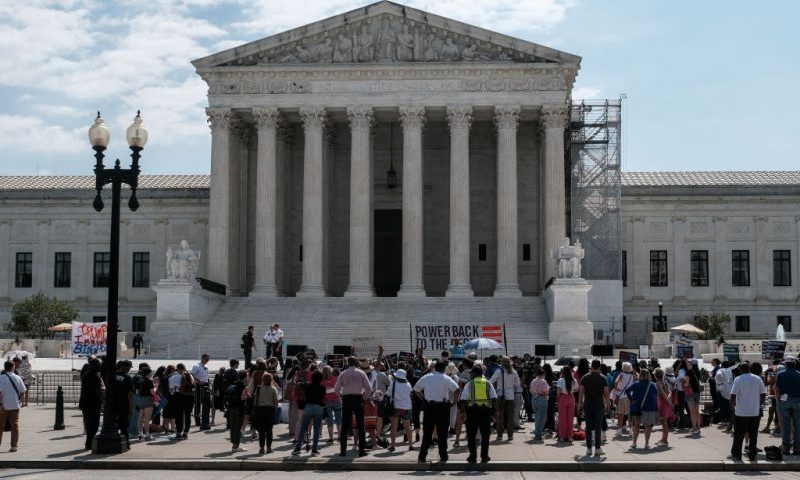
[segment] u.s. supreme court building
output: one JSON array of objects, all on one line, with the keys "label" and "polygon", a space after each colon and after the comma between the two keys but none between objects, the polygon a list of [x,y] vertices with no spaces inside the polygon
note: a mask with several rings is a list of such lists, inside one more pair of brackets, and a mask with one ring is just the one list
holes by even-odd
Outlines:
[{"label": "u.s. supreme court building", "polygon": [[[287,343],[323,350],[379,338],[390,352],[422,345],[432,352],[454,339],[501,331],[511,353],[530,351],[538,344],[557,344],[560,353],[587,349],[591,343],[646,344],[650,330],[690,322],[694,315],[718,310],[732,316],[731,336],[768,334],[779,321],[789,328],[800,319],[797,256],[800,251],[800,172],[619,172],[620,102],[572,103],[571,91],[582,60],[578,56],[389,2],[381,2],[193,61],[198,73],[208,85],[208,116],[211,138],[210,175],[144,176],[140,182],[140,210],[123,214],[120,320],[123,331],[143,331],[155,350],[193,356],[200,350],[223,356],[238,351],[238,339],[250,323],[261,332],[275,321],[287,332]],[[0,316],[7,318],[15,301],[41,290],[72,302],[87,321],[103,319],[105,307],[109,217],[91,210],[93,176],[0,178]],[[556,256],[566,237],[580,243],[584,255],[580,274],[561,273]],[[175,251],[189,251],[197,261],[196,281],[166,274]],[[663,302],[665,322],[655,318]]]}]

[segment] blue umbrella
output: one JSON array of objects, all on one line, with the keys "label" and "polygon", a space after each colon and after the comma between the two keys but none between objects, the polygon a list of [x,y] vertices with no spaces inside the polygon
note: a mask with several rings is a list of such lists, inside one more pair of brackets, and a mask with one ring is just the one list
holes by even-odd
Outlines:
[{"label": "blue umbrella", "polygon": [[466,350],[482,350],[486,349],[491,350],[501,350],[505,348],[502,344],[494,340],[486,338],[481,337],[469,341],[464,344],[463,347]]}]

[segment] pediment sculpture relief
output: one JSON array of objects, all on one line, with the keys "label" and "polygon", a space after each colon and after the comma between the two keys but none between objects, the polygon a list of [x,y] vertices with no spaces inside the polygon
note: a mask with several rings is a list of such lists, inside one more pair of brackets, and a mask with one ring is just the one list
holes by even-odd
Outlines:
[{"label": "pediment sculpture relief", "polygon": [[336,28],[229,62],[219,66],[236,66],[278,64],[329,63],[382,63],[405,62],[465,62],[498,61],[535,63],[557,63],[550,60],[420,22],[396,18],[390,15],[381,16]]}]

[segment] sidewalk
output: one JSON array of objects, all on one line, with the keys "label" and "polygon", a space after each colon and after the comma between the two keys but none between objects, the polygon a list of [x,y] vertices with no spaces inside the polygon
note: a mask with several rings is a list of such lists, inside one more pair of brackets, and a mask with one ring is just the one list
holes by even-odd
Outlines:
[{"label": "sidewalk", "polygon": [[[630,439],[609,441],[604,447],[606,457],[586,457],[584,443],[558,444],[552,438],[536,444],[529,433],[531,425],[516,433],[513,443],[492,441],[490,449],[491,463],[484,465],[466,464],[467,450],[464,435],[461,448],[453,449],[451,439],[450,461],[445,464],[439,463],[435,447],[428,455],[428,463],[421,464],[416,461],[418,451],[408,452],[405,444],[398,444],[397,451],[377,450],[360,459],[352,448],[347,458],[340,458],[338,444],[320,443],[321,456],[313,457],[304,451],[300,456],[291,456],[292,445],[288,441],[286,424],[277,425],[272,455],[259,455],[257,441],[243,442],[246,452],[232,453],[225,429],[218,426],[201,433],[193,426],[186,441],[174,442],[165,437],[157,437],[151,441],[133,441],[131,450],[116,456],[94,455],[82,449],[84,440],[80,411],[72,408],[65,409],[65,430],[53,431],[54,411],[53,406],[39,407],[32,406],[22,409],[20,451],[9,454],[10,431],[5,433],[0,448],[0,468],[26,468],[83,469],[92,468],[186,470],[356,470],[397,471],[426,470],[556,471],[705,471],[800,470],[800,457],[785,456],[785,462],[769,462],[760,454],[758,463],[726,461],[732,438],[713,426],[703,429],[701,437],[670,434],[670,448],[629,451]],[[780,445],[780,438],[765,434],[759,434],[759,446]],[[658,431],[653,434],[652,443],[661,438]],[[327,439],[327,429],[321,438]]]}]

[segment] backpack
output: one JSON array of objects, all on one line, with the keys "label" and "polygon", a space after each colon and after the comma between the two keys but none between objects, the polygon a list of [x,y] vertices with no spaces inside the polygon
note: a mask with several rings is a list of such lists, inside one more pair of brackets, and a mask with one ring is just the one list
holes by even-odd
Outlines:
[{"label": "backpack", "polygon": [[297,378],[294,392],[295,392],[295,401],[299,403],[306,403],[306,375],[304,370],[300,370],[297,374]]},{"label": "backpack", "polygon": [[139,394],[141,389],[142,381],[142,376],[138,374],[137,374],[132,377],[132,383],[133,389],[136,394]]},{"label": "backpack", "polygon": [[237,410],[241,408],[241,391],[240,386],[234,383],[227,387],[224,393],[224,406],[226,411],[233,410]]},{"label": "backpack", "polygon": [[192,376],[187,372],[182,375],[181,383],[179,393],[189,396],[194,394],[195,387]]}]

